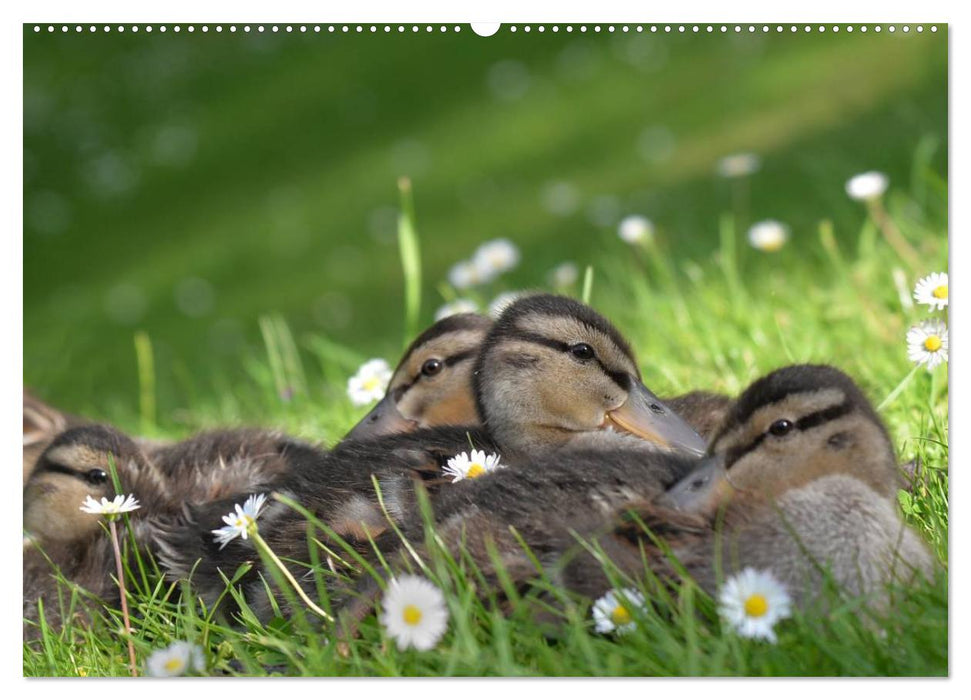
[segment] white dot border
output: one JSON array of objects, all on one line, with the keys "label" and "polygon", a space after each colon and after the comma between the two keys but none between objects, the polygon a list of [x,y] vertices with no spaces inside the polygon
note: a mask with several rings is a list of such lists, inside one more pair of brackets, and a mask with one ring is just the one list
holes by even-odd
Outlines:
[{"label": "white dot border", "polygon": [[[886,33],[898,36],[938,32],[942,25],[906,24],[791,25],[777,24],[748,25],[714,24],[654,24],[650,25],[636,24],[511,24],[501,26],[496,34],[505,33],[524,35],[551,32],[607,34],[624,33],[709,34],[718,33],[753,34],[784,33],[840,33]],[[209,34],[234,33],[335,34],[380,34],[399,33],[451,34],[466,31],[476,35],[467,25],[393,24],[236,24],[108,25],[87,25],[87,33],[84,25],[33,24],[33,34],[71,33],[75,34],[140,32],[177,33],[183,32]]]}]

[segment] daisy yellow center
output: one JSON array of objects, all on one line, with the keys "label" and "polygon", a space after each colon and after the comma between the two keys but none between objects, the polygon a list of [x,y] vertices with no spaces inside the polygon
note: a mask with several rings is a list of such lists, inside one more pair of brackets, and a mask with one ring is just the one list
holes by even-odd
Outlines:
[{"label": "daisy yellow center", "polygon": [[783,246],[785,241],[782,237],[776,237],[774,238],[769,238],[763,241],[761,245],[761,248],[766,251],[773,252],[779,250]]},{"label": "daisy yellow center", "polygon": [[466,475],[468,479],[469,478],[475,478],[483,475],[486,471],[483,465],[478,463],[472,463],[469,467]]},{"label": "daisy yellow center", "polygon": [[373,391],[380,388],[380,382],[379,378],[375,377],[371,377],[363,381],[363,388],[368,391]]},{"label": "daisy yellow center", "polygon": [[925,349],[931,352],[935,352],[939,350],[942,346],[942,342],[940,337],[936,335],[930,335],[925,339],[924,344]]},{"label": "daisy yellow center", "polygon": [[247,515],[243,515],[236,520],[235,526],[238,528],[247,528],[256,522],[252,517]]},{"label": "daisy yellow center", "polygon": [[948,286],[946,283],[945,285],[941,285],[935,288],[932,293],[933,296],[938,299],[948,299]]},{"label": "daisy yellow center", "polygon": [[611,612],[610,618],[615,625],[619,626],[627,624],[631,622],[631,616],[628,610],[623,605],[617,605]]},{"label": "daisy yellow center", "polygon": [[165,662],[164,667],[167,671],[173,673],[181,671],[184,665],[182,659],[177,657],[173,657]]},{"label": "daisy yellow center", "polygon": [[748,616],[757,618],[765,615],[768,610],[768,603],[765,597],[760,594],[754,594],[746,599],[744,606],[745,611]]},{"label": "daisy yellow center", "polygon": [[404,609],[402,616],[405,623],[410,626],[415,626],[419,624],[422,618],[422,611],[417,606],[408,604]]}]

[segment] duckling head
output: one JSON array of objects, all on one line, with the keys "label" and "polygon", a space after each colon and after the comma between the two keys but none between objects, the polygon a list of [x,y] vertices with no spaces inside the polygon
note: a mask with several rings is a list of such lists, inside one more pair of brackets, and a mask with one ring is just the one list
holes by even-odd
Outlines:
[{"label": "duckling head", "polygon": [[151,484],[156,492],[161,490],[161,481],[132,440],[114,429],[99,425],[68,429],[57,436],[38,459],[36,467],[24,488],[24,528],[34,540],[49,543],[78,541],[99,530],[99,517],[79,510],[87,496],[112,499],[116,494],[111,475],[111,465],[115,466],[123,491],[143,499],[147,498],[146,487]]},{"label": "duckling head", "polygon": [[480,348],[492,324],[490,319],[476,314],[466,313],[446,317],[428,328],[410,344],[392,376],[385,397],[346,435],[344,439],[368,439],[395,432],[408,432],[421,428],[445,425],[476,425],[478,420],[471,384],[472,369]]},{"label": "duckling head", "polygon": [[872,406],[851,378],[833,367],[820,365],[794,365],[775,371],[753,383],[737,400],[709,447],[709,456],[702,465],[669,490],[661,499],[666,505],[688,512],[711,513],[735,496],[747,496],[772,501],[791,489],[799,488],[819,478],[833,474],[844,474],[862,481],[882,497],[893,498],[899,485],[899,476],[892,445],[887,432]]},{"label": "duckling head", "polygon": [[488,334],[476,363],[473,382],[479,415],[499,444],[512,453],[533,454],[576,441],[579,436],[605,429],[615,429],[636,435],[660,447],[702,453],[706,443],[692,428],[643,385],[634,355],[628,343],[608,321],[588,307],[572,299],[551,295],[534,295],[518,299],[505,310]]}]

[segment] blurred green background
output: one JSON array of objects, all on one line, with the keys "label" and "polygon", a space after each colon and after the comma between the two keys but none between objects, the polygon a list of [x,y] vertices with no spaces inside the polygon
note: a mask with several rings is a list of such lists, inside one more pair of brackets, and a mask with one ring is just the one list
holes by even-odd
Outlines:
[{"label": "blurred green background", "polygon": [[866,210],[846,197],[842,184],[855,173],[876,168],[908,187],[916,153],[944,178],[947,171],[947,30],[934,33],[658,34],[531,31],[477,37],[464,25],[461,32],[322,33],[158,32],[37,33],[24,27],[24,382],[56,405],[102,417],[137,410],[138,382],[133,336],[145,330],[154,348],[160,424],[171,423],[200,395],[222,395],[247,378],[247,358],[266,357],[258,318],[279,311],[301,346],[311,334],[370,356],[397,357],[403,333],[402,277],[396,242],[397,177],[412,177],[424,269],[423,323],[431,321],[448,268],[489,238],[508,237],[523,251],[522,263],[489,291],[542,287],[551,268],[567,259],[599,269],[603,257],[627,254],[616,225],[627,214],[642,214],[656,223],[662,245],[677,259],[709,257],[718,244],[718,218],[731,207],[730,183],[714,173],[719,157],[746,150],[762,157],[741,223],[772,217],[787,222],[793,233],[787,256],[819,245],[815,229],[822,218],[838,219],[837,237],[856,233]]}]

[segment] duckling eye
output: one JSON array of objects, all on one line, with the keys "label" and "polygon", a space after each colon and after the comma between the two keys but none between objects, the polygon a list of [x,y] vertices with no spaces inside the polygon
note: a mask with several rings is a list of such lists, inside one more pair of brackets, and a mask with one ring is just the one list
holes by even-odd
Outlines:
[{"label": "duckling eye", "polygon": [[779,437],[786,435],[794,428],[794,424],[790,421],[786,419],[781,419],[772,423],[767,431],[773,435]]},{"label": "duckling eye", "polygon": [[570,346],[569,350],[577,359],[584,360],[592,359],[595,355],[593,348],[588,343],[578,343]]},{"label": "duckling eye", "polygon": [[434,358],[426,361],[422,364],[421,373],[425,376],[433,376],[437,374],[441,371],[443,364],[441,360]]},{"label": "duckling eye", "polygon": [[85,473],[84,477],[86,481],[94,485],[98,485],[106,483],[108,476],[104,470],[98,469],[92,469]]}]

